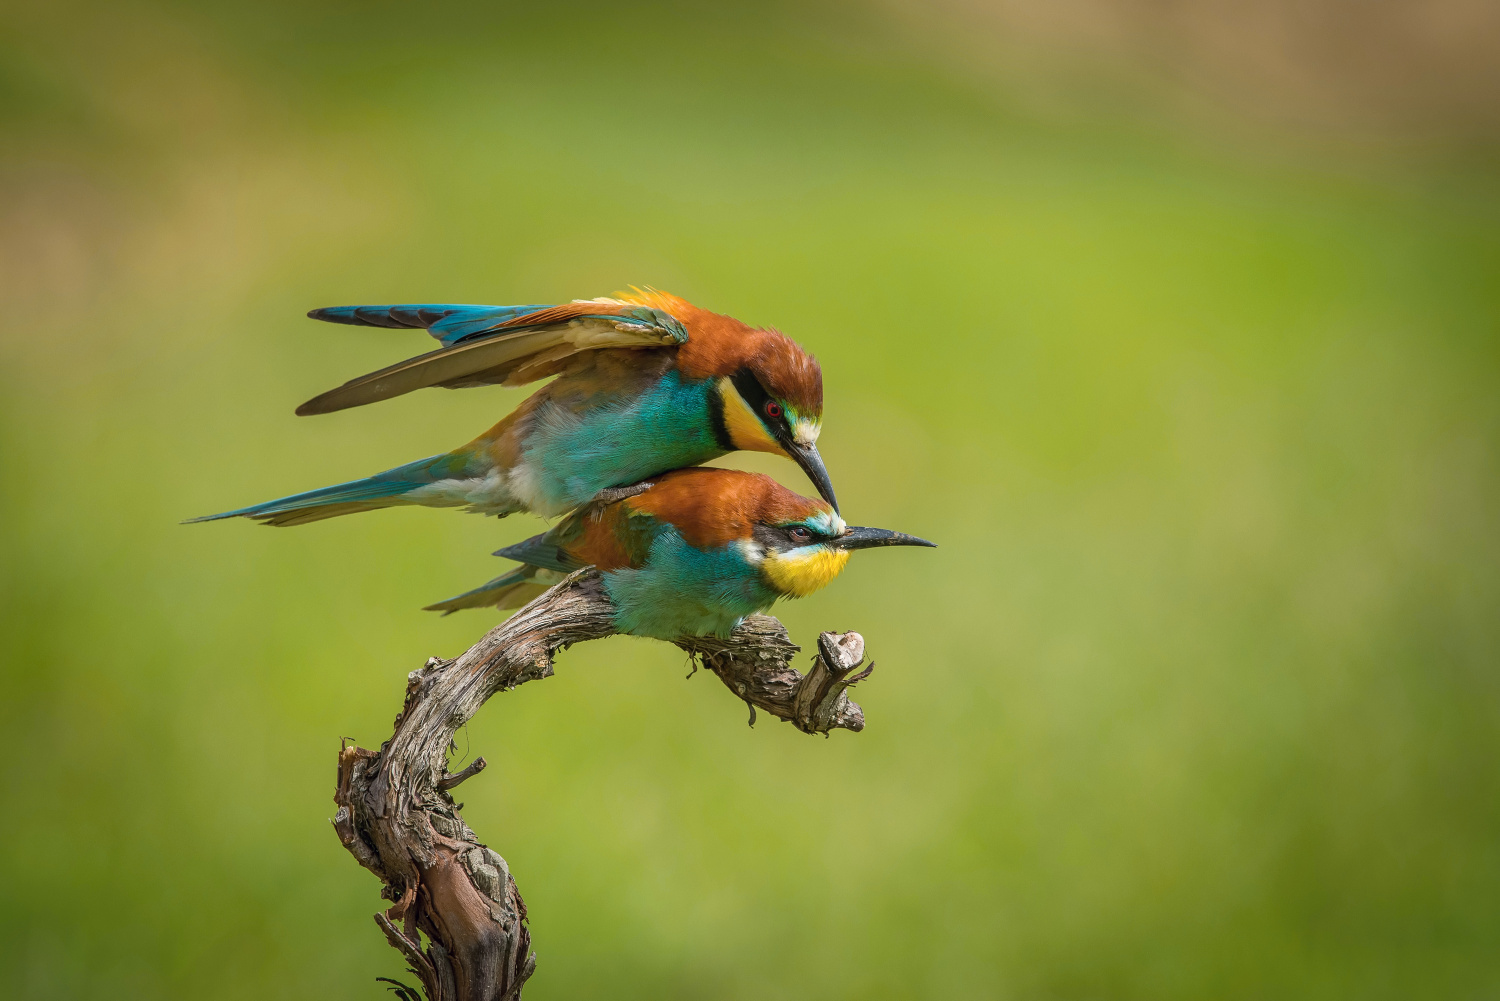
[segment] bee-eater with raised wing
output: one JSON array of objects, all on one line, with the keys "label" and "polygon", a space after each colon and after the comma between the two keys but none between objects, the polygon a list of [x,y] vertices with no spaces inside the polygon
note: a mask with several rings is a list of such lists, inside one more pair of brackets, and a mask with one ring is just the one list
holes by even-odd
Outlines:
[{"label": "bee-eater with raised wing", "polygon": [[823,497],[837,509],[833,487],[816,446],[822,419],[822,378],[819,364],[788,337],[774,329],[756,328],[655,290],[634,290],[611,297],[547,306],[412,305],[333,307],[310,312],[317,319],[356,325],[425,328],[443,347],[351,381],[300,406],[298,414],[321,414],[390,398],[423,387],[514,386],[557,375],[485,434],[451,452],[412,462],[370,477],[200,518],[196,522],[241,516],[281,526],[398,505],[453,507],[500,516],[525,511],[552,517],[669,469],[695,465],[735,450],[765,451],[789,457],[803,469]]},{"label": "bee-eater with raised wing", "polygon": [[847,526],[830,504],[795,494],[768,477],[741,471],[701,467],[676,470],[658,477],[634,495],[581,508],[548,532],[496,553],[524,565],[476,589],[428,608],[445,612],[476,607],[516,608],[575,570],[592,564],[601,571],[604,586],[616,609],[615,626],[620,632],[669,640],[686,635],[728,635],[746,615],[768,609],[777,599],[806,596],[826,585],[843,570],[853,549],[887,546],[933,546],[931,542],[887,530]]}]

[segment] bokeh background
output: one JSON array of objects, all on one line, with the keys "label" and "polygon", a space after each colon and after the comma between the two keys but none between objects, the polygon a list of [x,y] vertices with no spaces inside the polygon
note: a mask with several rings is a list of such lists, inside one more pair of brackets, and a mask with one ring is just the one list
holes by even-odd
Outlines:
[{"label": "bokeh background", "polygon": [[[411,668],[467,647],[497,616],[434,617],[417,609],[493,575],[492,550],[540,530],[541,522],[405,509],[284,530],[178,520],[365,474],[466,441],[521,399],[519,391],[421,392],[371,408],[298,420],[293,405],[341,380],[426,348],[421,333],[314,325],[305,309],[361,301],[547,302],[649,283],[801,339],[827,371],[826,455],[850,519],[932,537],[942,548],[859,555],[837,585],[782,612],[804,645],[822,628],[861,629],[879,667],[859,692],[870,729],[813,740],[746,710],[667,645],[619,638],[568,651],[553,678],[494,700],[459,739],[493,767],[463,789],[470,824],[510,861],[531,910],[539,968],[527,998],[1476,998],[1500,994],[1500,85],[1500,15],[1487,3],[991,2],[681,5],[24,2],[0,8],[0,651],[0,993],[21,999],[374,999],[402,968],[369,919],[383,902],[328,829],[338,738],[383,739]],[[807,490],[790,464],[737,458]]]}]

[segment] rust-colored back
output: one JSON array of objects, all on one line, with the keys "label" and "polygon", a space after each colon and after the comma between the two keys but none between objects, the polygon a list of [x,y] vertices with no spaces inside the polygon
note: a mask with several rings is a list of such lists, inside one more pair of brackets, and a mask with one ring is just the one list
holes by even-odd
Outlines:
[{"label": "rust-colored back", "polygon": [[761,522],[773,524],[799,521],[819,512],[832,511],[823,501],[800,496],[765,475],[718,468],[694,467],[674,471],[653,479],[654,487],[645,493],[612,506],[645,513],[675,525],[689,544],[699,548],[708,548],[749,537],[754,524]]},{"label": "rust-colored back", "polygon": [[730,376],[744,367],[753,371],[769,393],[791,405],[801,416],[818,417],[823,411],[821,368],[814,358],[783,333],[769,328],[754,328],[734,318],[698,307],[676,296],[651,289],[634,289],[615,295],[620,301],[657,308],[675,317],[689,332],[689,341],[677,349],[678,366],[685,376],[696,379]]}]

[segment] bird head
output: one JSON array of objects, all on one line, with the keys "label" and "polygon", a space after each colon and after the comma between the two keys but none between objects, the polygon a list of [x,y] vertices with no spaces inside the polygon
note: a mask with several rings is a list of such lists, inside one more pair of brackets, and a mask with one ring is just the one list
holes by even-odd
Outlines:
[{"label": "bird head", "polygon": [[789,458],[802,468],[823,498],[838,511],[831,480],[817,448],[823,408],[822,371],[816,359],[779,330],[751,327],[735,318],[705,310],[661,290],[633,288],[608,301],[644,306],[675,319],[688,334],[677,353],[681,371],[693,378],[713,379],[717,390],[714,416],[718,438],[726,451],[745,450],[769,452]]},{"label": "bird head", "polygon": [[720,424],[728,441],[735,449],[768,452],[785,456],[800,466],[836,514],[838,507],[832,483],[817,447],[822,415],[822,373],[816,361],[783,335],[777,334],[765,341],[764,348],[730,375],[720,377],[717,385]]},{"label": "bird head", "polygon": [[[933,543],[910,535],[882,529],[846,525],[838,514],[824,504],[809,517],[791,521],[758,522],[753,526],[748,556],[759,557],[761,573],[772,587],[786,597],[803,597],[824,587],[845,568],[852,550],[888,546],[912,546],[935,547]],[[797,498],[812,504],[819,504],[806,498]]]},{"label": "bird head", "polygon": [[760,570],[767,585],[783,597],[807,596],[831,582],[845,568],[852,550],[888,546],[934,546],[923,539],[882,529],[848,526],[828,502],[798,495],[765,475],[727,469],[693,467],[659,476],[651,489],[625,502],[634,510],[673,524],[689,544],[702,550],[735,545],[746,562]]}]

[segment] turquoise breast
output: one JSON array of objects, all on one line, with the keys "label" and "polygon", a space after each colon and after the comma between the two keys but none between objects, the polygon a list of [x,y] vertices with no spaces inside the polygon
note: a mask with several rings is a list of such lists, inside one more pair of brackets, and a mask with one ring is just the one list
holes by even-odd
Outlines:
[{"label": "turquoise breast", "polygon": [[604,488],[630,484],[670,469],[695,465],[725,453],[714,433],[710,404],[714,384],[709,380],[686,380],[672,370],[644,391],[580,412],[553,405],[540,412],[522,450],[523,460],[549,510],[563,511],[588,501]]},{"label": "turquoise breast", "polygon": [[779,595],[765,584],[759,570],[748,563],[736,544],[703,551],[690,546],[675,529],[666,525],[652,544],[645,565],[639,569],[624,569],[603,573],[604,585],[617,610],[614,622],[620,632],[669,640],[684,635],[728,635],[745,615],[768,609]]}]

